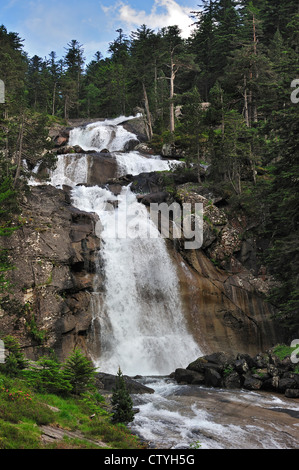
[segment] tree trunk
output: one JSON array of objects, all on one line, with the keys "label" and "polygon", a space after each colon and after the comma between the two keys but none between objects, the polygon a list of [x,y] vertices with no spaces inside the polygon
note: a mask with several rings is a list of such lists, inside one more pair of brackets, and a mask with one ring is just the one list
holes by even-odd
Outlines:
[{"label": "tree trunk", "polygon": [[18,180],[20,176],[22,159],[23,145],[24,128],[25,114],[23,113],[18,140],[19,144],[19,148],[17,152],[17,158],[16,165],[17,163],[17,168],[14,180],[14,187],[16,187]]},{"label": "tree trunk", "polygon": [[151,118],[151,114],[150,112],[148,98],[146,88],[144,82],[142,82],[144,98],[146,114],[147,116],[147,120],[148,134],[149,140],[151,140],[153,135]]},{"label": "tree trunk", "polygon": [[155,106],[155,115],[157,115],[158,109],[158,76],[157,65],[157,61],[155,58],[154,73],[154,88]]},{"label": "tree trunk", "polygon": [[[253,43],[254,55],[257,56],[257,39],[256,32],[255,17],[253,14]],[[257,107],[256,100],[253,105],[253,120],[254,122],[258,122],[257,111]],[[255,62],[254,67],[255,77],[257,80],[258,76],[258,71]]]},{"label": "tree trunk", "polygon": [[222,139],[224,139],[225,129],[224,112],[224,106],[223,95],[223,91],[221,87],[220,88],[220,92],[221,110],[221,125]]},{"label": "tree trunk", "polygon": [[52,99],[52,114],[54,117],[55,113],[55,109],[56,93],[56,87],[57,83],[55,81],[54,85]]},{"label": "tree trunk", "polygon": [[245,119],[247,127],[250,127],[249,113],[248,104],[247,87],[247,83],[246,76],[244,73],[244,109]]},{"label": "tree trunk", "polygon": [[64,112],[64,119],[68,119],[68,96],[65,97]]},{"label": "tree trunk", "polygon": [[171,53],[170,73],[170,131],[173,135],[175,129],[175,125],[174,108],[174,104],[173,100],[174,96],[174,84],[175,74],[173,58],[173,50]]}]

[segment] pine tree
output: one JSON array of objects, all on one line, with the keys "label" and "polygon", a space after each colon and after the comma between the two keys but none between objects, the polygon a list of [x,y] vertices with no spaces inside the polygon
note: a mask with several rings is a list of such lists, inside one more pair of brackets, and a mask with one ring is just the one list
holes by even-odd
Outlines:
[{"label": "pine tree", "polygon": [[64,371],[66,379],[69,381],[72,387],[72,392],[76,395],[80,395],[86,391],[91,389],[94,387],[95,373],[95,369],[91,361],[86,358],[81,352],[80,350],[76,349],[69,357],[64,365]]},{"label": "pine tree", "polygon": [[23,51],[23,41],[16,32],[8,32],[4,25],[0,25],[0,75],[5,84],[5,103],[0,105],[0,111],[5,119],[19,113],[25,105],[26,99],[26,90],[25,86],[26,78],[27,64],[28,60],[26,55]]},{"label": "pine tree", "polygon": [[118,35],[117,39],[110,43],[108,52],[111,53],[111,63],[109,80],[110,80],[112,87],[112,94],[115,104],[116,111],[118,115],[126,115],[128,106],[128,71],[130,67],[129,45],[129,41],[121,28],[116,31]]},{"label": "pine tree", "polygon": [[276,307],[282,324],[288,327],[290,332],[297,335],[299,326],[299,292],[298,287],[299,257],[298,253],[299,201],[298,196],[299,186],[298,181],[299,167],[298,163],[299,141],[299,105],[289,102],[286,107],[276,114],[275,126],[276,130],[275,134],[280,136],[275,141],[272,148],[273,152],[278,158],[273,169],[273,179],[269,188],[265,189],[264,196],[269,206],[269,215],[267,219],[267,231],[269,235],[270,243],[267,253],[266,261],[271,271],[281,283],[272,292],[270,299]]},{"label": "pine tree", "polygon": [[[136,32],[132,32],[131,37],[131,46],[130,51],[132,58],[132,65],[131,74],[132,85],[136,90],[140,98],[140,102],[143,106],[145,110],[147,127],[147,132],[148,140],[151,140],[153,135],[153,126],[151,109],[156,109],[155,104],[157,84],[156,55],[155,51],[156,37],[153,30],[149,29],[143,24]],[[152,95],[155,100],[149,100]]]},{"label": "pine tree", "polygon": [[113,412],[112,421],[116,423],[122,423],[126,424],[132,422],[134,418],[133,403],[129,393],[128,392],[125,381],[120,368],[119,367],[116,381],[116,385],[113,391],[111,402],[112,402]]},{"label": "pine tree", "polygon": [[79,117],[80,108],[81,88],[83,72],[83,68],[85,59],[83,46],[78,41],[73,39],[70,43],[67,44],[66,53],[64,60],[64,64],[66,68],[65,73],[63,74],[61,82],[64,99],[64,115],[65,119],[69,118],[70,113],[72,110],[74,117]]},{"label": "pine tree", "polygon": [[181,144],[187,147],[186,161],[188,164],[192,162],[197,163],[198,171],[198,181],[201,182],[200,171],[200,164],[201,160],[204,160],[204,155],[207,148],[208,132],[208,128],[205,122],[206,112],[200,95],[196,86],[189,92],[185,93],[182,97],[183,101],[182,112],[178,129]]},{"label": "pine tree", "polygon": [[13,188],[13,180],[11,174],[8,173],[7,163],[0,154],[0,294],[4,293],[10,288],[10,283],[7,277],[7,272],[12,270],[13,266],[9,260],[8,251],[2,247],[1,238],[9,236],[19,227],[12,225],[11,215],[17,211],[18,205],[16,198],[17,196],[16,192]]}]

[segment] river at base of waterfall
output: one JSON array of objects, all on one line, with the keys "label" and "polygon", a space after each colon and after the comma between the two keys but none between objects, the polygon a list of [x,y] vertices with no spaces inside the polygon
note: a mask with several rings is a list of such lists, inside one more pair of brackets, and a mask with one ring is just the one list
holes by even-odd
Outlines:
[{"label": "river at base of waterfall", "polygon": [[179,385],[171,379],[166,377],[145,377],[138,380],[156,391],[152,394],[133,395],[134,406],[138,409],[133,422],[130,426],[131,430],[145,441],[150,448],[163,449],[294,449],[299,447],[299,404],[296,400],[266,392],[242,390],[230,390],[188,385]]}]

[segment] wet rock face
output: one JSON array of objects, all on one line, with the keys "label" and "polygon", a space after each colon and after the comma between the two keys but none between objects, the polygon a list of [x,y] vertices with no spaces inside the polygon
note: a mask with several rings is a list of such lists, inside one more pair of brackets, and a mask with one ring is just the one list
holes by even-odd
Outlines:
[{"label": "wet rock face", "polygon": [[[64,360],[76,345],[89,352],[97,346],[91,338],[91,324],[92,320],[90,304],[94,277],[96,256],[100,246],[100,241],[94,234],[95,216],[78,210],[71,206],[67,192],[48,186],[32,187],[22,205],[21,228],[5,241],[15,268],[9,275],[13,286],[13,294],[7,297],[0,310],[2,333],[17,336],[28,357],[33,359],[52,348],[60,359]],[[15,305],[14,309],[10,308],[13,301]],[[94,346],[89,345],[90,341]]]},{"label": "wet rock face", "polygon": [[208,194],[199,184],[189,182],[176,186],[176,198],[181,204],[188,203],[193,207],[197,203],[201,203],[203,208],[203,243],[200,249],[185,249],[185,239],[174,240],[170,239],[169,248],[175,262],[180,281],[183,302],[190,330],[198,342],[203,352],[208,353],[219,349],[228,353],[241,353],[255,354],[261,349],[268,348],[283,340],[283,332],[278,328],[273,320],[274,308],[266,301],[265,296],[273,286],[273,281],[258,262],[256,254],[257,248],[256,240],[246,239],[246,221],[236,217],[229,217],[224,209],[217,206],[217,199],[212,194]]},{"label": "wet rock face", "polygon": [[[32,187],[22,206],[21,228],[4,241],[16,269],[9,274],[14,287],[12,296],[0,308],[1,333],[17,336],[29,357],[34,359],[51,348],[61,360],[65,359],[74,346],[79,346],[88,354],[99,356],[99,345],[97,340],[99,325],[92,318],[92,294],[94,287],[96,264],[100,241],[94,234],[96,219],[94,215],[80,211],[71,206],[68,187],[63,191],[47,186]],[[241,352],[251,354],[271,346],[281,340],[272,320],[273,308],[265,301],[264,294],[268,292],[270,284],[267,274],[258,267],[256,260],[256,244],[254,240],[242,240],[242,225],[240,221],[229,221],[224,211],[217,206],[217,200],[195,181],[190,181],[191,174],[184,172],[176,172],[169,175],[171,185],[176,188],[176,197],[179,202],[203,203],[204,213],[204,242],[201,249],[185,250],[183,239],[168,239],[167,243],[179,277],[182,300],[189,328],[205,354],[219,349],[229,353]],[[119,194],[123,185],[132,184],[132,190],[139,195],[139,200],[147,206],[152,202],[173,202],[173,196],[167,190],[163,176],[158,172],[116,178],[116,163],[107,152],[100,154],[88,155],[90,166],[88,185],[107,184],[114,194]],[[99,293],[103,290],[103,280],[98,273],[97,280]],[[226,381],[231,384],[238,382],[238,377],[231,377]],[[209,380],[217,382],[215,374],[209,373]],[[196,380],[201,381],[204,371],[199,371]]]}]

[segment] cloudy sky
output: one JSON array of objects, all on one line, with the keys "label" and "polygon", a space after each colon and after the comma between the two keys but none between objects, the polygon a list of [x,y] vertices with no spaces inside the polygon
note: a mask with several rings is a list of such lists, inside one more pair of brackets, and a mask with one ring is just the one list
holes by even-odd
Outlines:
[{"label": "cloudy sky", "polygon": [[60,59],[64,54],[66,46],[72,39],[76,39],[83,45],[87,62],[92,60],[94,53],[99,50],[106,57],[109,45],[117,36],[116,30],[121,27],[127,36],[143,24],[152,29],[156,30],[165,26],[178,25],[182,31],[182,37],[188,37],[192,23],[191,11],[199,11],[200,0],[62,0],[1,0],[0,7],[0,24],[4,24],[8,31],[17,32],[24,41],[24,49],[31,56],[36,54],[42,58],[47,57],[50,52],[54,50]]}]

